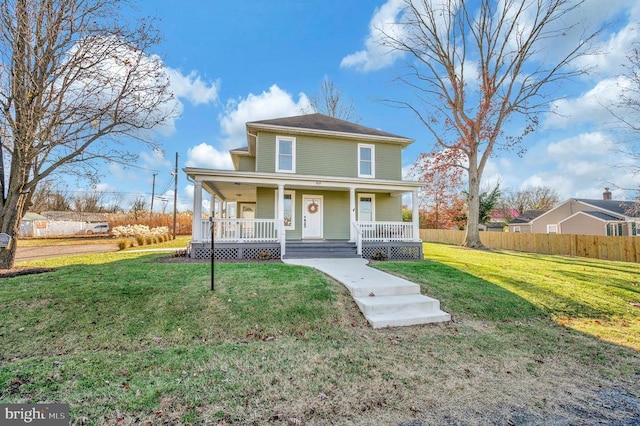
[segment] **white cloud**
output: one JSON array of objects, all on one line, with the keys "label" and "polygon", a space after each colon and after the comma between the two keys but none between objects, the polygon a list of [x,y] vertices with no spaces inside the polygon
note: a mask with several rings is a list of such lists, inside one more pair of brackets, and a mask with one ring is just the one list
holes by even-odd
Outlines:
[{"label": "white cloud", "polygon": [[142,161],[143,165],[149,168],[156,168],[154,169],[162,168],[171,167],[171,161],[167,160],[163,151],[159,149],[155,149],[150,153],[144,151],[139,154]]},{"label": "white cloud", "polygon": [[571,128],[581,124],[609,125],[616,120],[608,110],[619,101],[621,95],[631,82],[626,78],[621,76],[616,78],[603,80],[597,83],[596,86],[586,92],[577,98],[569,99],[559,99],[551,103],[550,107],[551,111],[547,116],[543,124],[543,128]]},{"label": "white cloud", "polygon": [[401,37],[400,28],[398,25],[398,16],[406,6],[404,0],[388,0],[385,4],[376,9],[369,25],[369,33],[365,40],[365,48],[361,50],[346,56],[342,60],[340,66],[346,68],[354,68],[360,71],[366,72],[381,69],[393,64],[396,60],[402,56],[401,52],[392,49],[383,43],[386,34],[390,34],[394,37]]},{"label": "white cloud", "polygon": [[214,147],[205,143],[200,144],[188,149],[186,165],[188,167],[196,167],[222,170],[229,169],[233,169],[233,164],[230,156],[228,152],[223,152],[219,151]]},{"label": "white cloud", "polygon": [[283,90],[274,84],[268,90],[256,95],[251,93],[244,99],[232,100],[227,103],[225,111],[219,118],[221,129],[224,135],[223,146],[230,149],[246,145],[246,122],[289,116],[301,115],[305,111],[312,109],[308,97],[303,93],[298,94],[298,101],[295,101],[291,94]]},{"label": "white cloud", "polygon": [[562,161],[567,160],[567,161],[574,160],[581,157],[588,157],[600,159],[611,151],[612,141],[608,135],[598,132],[583,133],[573,137],[567,138],[557,142],[551,143],[547,146],[547,154],[553,159]]},{"label": "white cloud", "polygon": [[186,76],[179,71],[171,68],[166,68],[165,71],[169,77],[171,90],[176,97],[186,99],[194,105],[197,105],[217,102],[220,83],[219,81],[207,82],[203,81],[196,71],[192,71]]}]

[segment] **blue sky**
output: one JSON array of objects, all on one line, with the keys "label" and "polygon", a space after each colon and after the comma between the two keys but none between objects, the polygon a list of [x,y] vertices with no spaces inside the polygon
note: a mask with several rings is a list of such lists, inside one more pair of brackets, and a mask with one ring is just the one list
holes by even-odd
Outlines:
[{"label": "blue sky", "polygon": [[[96,189],[107,194],[121,193],[123,208],[140,195],[150,200],[153,172],[157,171],[156,194],[170,201],[155,200],[155,210],[172,209],[173,187],[170,183],[175,154],[179,153],[179,169],[188,166],[219,168],[231,168],[228,149],[245,145],[244,122],[300,114],[311,96],[319,93],[322,80],[327,77],[340,87],[345,97],[353,99],[361,124],[415,139],[415,143],[403,152],[403,166],[409,167],[420,153],[432,150],[431,137],[411,111],[390,107],[380,99],[404,99],[408,90],[393,81],[406,58],[382,51],[376,43],[377,29],[398,19],[402,0],[295,0],[187,1],[152,0],[139,3],[136,15],[156,15],[163,41],[154,52],[162,57],[181,107],[181,114],[169,128],[155,134],[155,139],[163,145],[164,155],[141,150],[138,167],[124,167],[118,164],[105,165],[105,172]],[[542,116],[540,128],[523,141],[530,148],[522,158],[513,153],[500,152],[487,166],[484,181],[488,186],[500,180],[504,188],[516,190],[528,186],[549,186],[556,189],[562,199],[571,197],[600,198],[604,187],[611,185],[615,198],[629,198],[634,194],[617,188],[638,188],[640,177],[628,170],[629,159],[615,149],[616,143],[631,139],[630,135],[617,127],[602,105],[617,97],[626,82],[620,76],[624,71],[625,53],[634,41],[639,41],[640,5],[636,0],[609,0],[604,7],[602,0],[587,0],[580,13],[582,22],[611,23],[598,42],[602,55],[585,58],[581,64],[596,67],[590,75],[564,85],[559,94],[563,98],[551,106],[562,115]],[[180,209],[192,209],[192,188],[180,170],[178,196]]]}]

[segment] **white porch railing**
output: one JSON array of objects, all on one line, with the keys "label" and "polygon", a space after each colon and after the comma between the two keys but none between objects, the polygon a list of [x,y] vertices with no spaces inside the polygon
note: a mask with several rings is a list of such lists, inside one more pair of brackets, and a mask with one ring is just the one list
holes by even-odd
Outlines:
[{"label": "white porch railing", "polygon": [[355,223],[357,229],[361,235],[361,239],[366,242],[371,241],[385,242],[394,241],[417,241],[418,237],[414,232],[413,223],[409,222],[368,222],[360,221]]},{"label": "white porch railing", "polygon": [[[276,219],[225,219],[213,218],[214,234],[215,242],[280,242],[278,222]],[[207,220],[203,220],[201,230],[201,241],[206,242],[211,242],[211,221]]]}]

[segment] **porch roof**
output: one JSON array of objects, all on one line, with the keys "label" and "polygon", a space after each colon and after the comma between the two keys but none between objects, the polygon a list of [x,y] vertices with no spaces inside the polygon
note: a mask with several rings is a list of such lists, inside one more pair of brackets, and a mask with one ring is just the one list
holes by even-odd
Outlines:
[{"label": "porch roof", "polygon": [[228,170],[219,170],[196,168],[186,168],[182,170],[192,179],[201,183],[203,188],[210,193],[214,193],[224,200],[249,201],[255,197],[255,188],[259,186],[276,188],[281,184],[290,189],[348,190],[354,188],[360,191],[379,192],[387,192],[397,194],[411,192],[423,186],[423,182],[395,180],[387,180],[324,176],[249,172],[244,172]]}]

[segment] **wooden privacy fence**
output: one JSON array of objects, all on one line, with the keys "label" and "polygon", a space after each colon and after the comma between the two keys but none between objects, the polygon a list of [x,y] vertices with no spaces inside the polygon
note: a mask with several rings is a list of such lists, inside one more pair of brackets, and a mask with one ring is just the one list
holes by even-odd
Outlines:
[{"label": "wooden privacy fence", "polygon": [[[549,234],[494,232],[480,232],[481,241],[486,246],[493,249],[503,249],[544,254],[551,254],[584,257],[606,260],[633,262],[640,262],[640,237],[579,235],[569,234]],[[420,238],[424,241],[460,245],[464,241],[465,231],[458,231],[427,229],[420,229]]]}]

